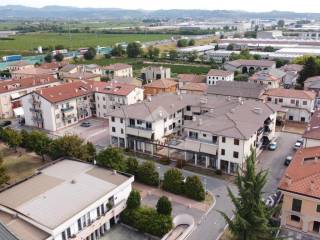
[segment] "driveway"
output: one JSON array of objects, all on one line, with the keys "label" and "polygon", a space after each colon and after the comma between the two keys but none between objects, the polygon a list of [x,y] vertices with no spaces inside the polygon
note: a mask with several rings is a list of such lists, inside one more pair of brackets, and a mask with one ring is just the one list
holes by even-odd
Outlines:
[{"label": "driveway", "polygon": [[289,155],[293,156],[295,152],[293,149],[293,146],[298,139],[301,138],[301,135],[284,132],[280,132],[277,142],[278,142],[278,148],[274,151],[265,150],[259,155],[258,160],[257,168],[261,170],[261,169],[269,171],[268,178],[266,186],[264,188],[265,195],[267,196],[276,192],[280,180],[283,175],[286,168],[284,164],[285,158]]}]

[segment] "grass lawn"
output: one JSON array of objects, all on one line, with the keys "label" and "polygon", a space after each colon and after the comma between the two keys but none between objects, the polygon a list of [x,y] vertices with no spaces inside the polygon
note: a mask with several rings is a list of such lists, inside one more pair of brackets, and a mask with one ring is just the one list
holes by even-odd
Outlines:
[{"label": "grass lawn", "polygon": [[33,153],[26,152],[21,154],[15,152],[2,143],[0,143],[0,150],[3,154],[4,158],[3,159],[3,165],[7,168],[7,172],[10,177],[9,183],[14,183],[27,177],[33,174],[37,168],[41,167],[45,162],[42,161],[41,157],[38,156]]},{"label": "grass lawn", "polygon": [[169,39],[172,35],[162,34],[108,34],[80,33],[71,33],[70,35],[67,33],[30,33],[28,34],[23,34],[14,36],[14,40],[0,40],[0,50],[32,50],[40,46],[44,47],[53,46],[61,44],[68,48],[72,49],[76,49],[81,47],[98,46],[111,46],[119,42],[127,42],[140,41],[142,42]]}]

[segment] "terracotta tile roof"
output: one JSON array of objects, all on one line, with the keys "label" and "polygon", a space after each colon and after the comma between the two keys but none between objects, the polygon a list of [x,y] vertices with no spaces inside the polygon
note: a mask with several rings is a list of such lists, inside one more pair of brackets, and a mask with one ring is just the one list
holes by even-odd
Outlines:
[{"label": "terracotta tile roof", "polygon": [[25,68],[27,69],[16,70],[18,71],[13,71],[12,74],[27,75],[52,75],[56,73],[50,69],[36,68]]},{"label": "terracotta tile roof", "polygon": [[305,82],[309,82],[320,81],[320,76],[313,76],[315,77],[311,77],[305,80]]},{"label": "terracotta tile roof", "polygon": [[286,65],[281,67],[280,69],[286,72],[290,71],[299,72],[303,69],[303,66],[298,64],[288,64]]},{"label": "terracotta tile roof", "polygon": [[252,75],[249,79],[249,81],[255,81],[253,80],[262,81],[282,81],[282,78],[287,74],[283,71],[278,69],[272,69],[268,70],[263,70],[256,73]]},{"label": "terracotta tile roof", "polygon": [[233,74],[233,72],[227,71],[216,69],[212,69],[208,72],[207,76],[218,76],[225,77],[229,76]]},{"label": "terracotta tile roof", "polygon": [[317,109],[313,114],[309,123],[304,133],[303,137],[309,139],[311,139],[320,140],[320,109]]},{"label": "terracotta tile roof", "polygon": [[43,76],[33,77],[21,79],[16,79],[6,80],[0,81],[0,94],[4,93],[9,92],[15,91],[21,89],[25,89],[37,86],[46,85],[50,83],[59,82],[58,80],[53,77],[49,75],[47,76]]},{"label": "terracotta tile roof", "polygon": [[169,88],[173,86],[177,85],[177,82],[173,80],[167,79],[161,79],[153,81],[151,83],[144,85],[145,87],[152,88],[159,88],[164,89]]},{"label": "terracotta tile roof", "polygon": [[87,72],[76,72],[74,73],[65,73],[63,76],[63,78],[73,79],[84,80],[88,79],[88,80],[99,77],[101,76],[99,75]]},{"label": "terracotta tile roof", "polygon": [[86,81],[83,80],[61,85],[40,90],[35,91],[40,95],[46,99],[50,102],[54,103],[59,102],[78,97],[87,95],[96,92],[108,94],[125,96],[132,92],[136,87],[136,86],[128,84],[120,83],[103,82],[91,81]]},{"label": "terracotta tile roof", "polygon": [[111,70],[115,71],[129,68],[132,68],[132,66],[127,64],[119,63],[115,63],[117,64],[113,64],[106,66],[105,66],[101,69],[107,70]]},{"label": "terracotta tile roof", "polygon": [[276,64],[275,63],[274,61],[264,60],[252,60],[238,59],[240,60],[236,60],[225,63],[231,65],[235,67],[246,66],[250,66],[267,67],[271,67]]},{"label": "terracotta tile roof", "polygon": [[205,82],[205,77],[204,75],[190,74],[179,74],[178,77],[179,81],[182,82],[188,82],[197,83],[201,83]]},{"label": "terracotta tile roof", "polygon": [[191,91],[196,91],[203,92],[207,91],[208,85],[205,83],[195,83],[191,82],[186,84],[185,85],[180,87],[180,90]]},{"label": "terracotta tile roof", "polygon": [[320,179],[320,147],[314,147],[310,148],[305,148],[297,151],[291,163],[287,169],[281,180],[279,185],[279,189],[286,191],[293,192],[299,194],[306,195],[311,197],[320,198],[320,187],[319,183]]},{"label": "terracotta tile roof", "polygon": [[12,67],[10,66],[20,67],[32,65],[34,65],[28,62],[29,61],[22,60],[20,61],[18,61],[10,64],[9,66]]},{"label": "terracotta tile roof", "polygon": [[295,98],[312,100],[316,98],[316,96],[315,92],[311,91],[302,90],[288,89],[277,88],[273,89],[270,89],[264,93],[266,94],[264,95],[271,96],[281,97],[290,98]]},{"label": "terracotta tile roof", "polygon": [[45,63],[41,64],[39,68],[48,69],[58,69],[66,65],[68,63],[66,62],[52,62],[50,63]]}]

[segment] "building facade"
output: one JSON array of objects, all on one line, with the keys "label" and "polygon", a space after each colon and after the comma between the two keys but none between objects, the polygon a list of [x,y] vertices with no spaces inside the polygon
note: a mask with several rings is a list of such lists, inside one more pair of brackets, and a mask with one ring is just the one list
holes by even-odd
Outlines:
[{"label": "building facade", "polygon": [[208,73],[206,77],[206,81],[208,85],[214,85],[219,81],[233,81],[234,79],[234,73],[229,71],[225,71],[221,70],[211,69]]},{"label": "building facade", "polygon": [[146,83],[150,83],[155,80],[164,79],[170,79],[171,77],[171,70],[172,69],[161,66],[148,66],[150,67],[146,67],[141,70],[141,79]]}]

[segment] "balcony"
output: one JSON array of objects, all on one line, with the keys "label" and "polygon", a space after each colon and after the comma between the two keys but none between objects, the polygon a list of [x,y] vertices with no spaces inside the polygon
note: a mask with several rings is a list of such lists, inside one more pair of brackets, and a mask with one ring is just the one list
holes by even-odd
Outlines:
[{"label": "balcony", "polygon": [[31,111],[29,112],[33,112],[37,113],[41,112],[41,109],[33,108],[28,109]]},{"label": "balcony", "polygon": [[35,116],[31,118],[33,119],[32,120],[36,122],[43,122],[43,120],[42,116]]},{"label": "balcony", "polygon": [[73,119],[75,117],[74,114],[66,115],[64,114],[62,117],[64,121],[67,121]]},{"label": "balcony", "polygon": [[133,136],[137,136],[149,139],[152,139],[153,135],[153,133],[152,129],[148,129],[135,126],[131,125],[129,126],[127,126],[126,130],[126,134],[133,135]]},{"label": "balcony", "polygon": [[64,113],[69,112],[75,109],[74,108],[73,106],[69,106],[69,107],[62,108],[61,111],[62,112]]}]

